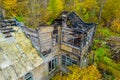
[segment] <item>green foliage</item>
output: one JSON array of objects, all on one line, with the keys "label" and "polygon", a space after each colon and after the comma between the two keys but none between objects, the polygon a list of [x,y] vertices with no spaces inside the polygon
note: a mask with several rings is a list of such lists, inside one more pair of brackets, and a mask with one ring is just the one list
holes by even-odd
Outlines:
[{"label": "green foliage", "polygon": [[95,52],[96,58],[97,56],[96,60],[100,62],[101,61],[103,61],[102,57],[103,58],[105,55],[106,57],[106,50],[105,52],[104,48],[98,48]]},{"label": "green foliage", "polygon": [[[110,29],[104,28],[99,31],[101,34],[102,36],[107,37],[111,36],[111,34],[109,30]],[[102,32],[100,32],[100,31],[101,31]]]},{"label": "green foliage", "polygon": [[101,39],[109,38],[109,37],[113,35],[113,32],[110,31],[110,29],[99,26],[98,27],[96,32],[96,36],[95,34],[96,38]]},{"label": "green foliage", "polygon": [[58,14],[62,12],[63,8],[63,4],[62,0],[50,0],[48,8],[47,12],[48,10],[48,15],[47,15],[49,19],[48,22],[48,24],[51,24],[55,18],[57,18],[58,15],[60,15]]},{"label": "green foliage", "polygon": [[97,63],[102,62],[106,64],[111,64],[112,60],[111,61],[110,56],[109,52],[110,54],[110,50],[109,46],[106,45],[104,41],[100,40],[94,40],[94,43],[92,52],[95,53],[95,59]]},{"label": "green foliage", "polygon": [[57,13],[54,15],[59,14],[59,11],[60,13],[62,9],[63,11],[63,4],[62,0],[50,0],[49,4],[48,9],[49,10],[52,12]]},{"label": "green foliage", "polygon": [[20,16],[16,16],[18,17],[14,17],[20,22],[24,22],[24,17]]},{"label": "green foliage", "polygon": [[103,58],[104,63],[109,65],[110,63],[111,65],[112,61],[109,57],[105,56]]},{"label": "green foliage", "polygon": [[120,1],[118,0],[106,0],[103,10],[102,15],[102,23],[105,23],[103,24],[108,25],[106,26],[111,28],[111,30],[115,31],[113,32],[118,32],[119,34],[120,30],[120,23],[119,25],[120,21],[120,16],[119,18],[120,14],[120,7],[119,3]]},{"label": "green foliage", "polygon": [[86,0],[82,1],[79,3],[80,7],[80,12],[79,13],[82,18],[86,21],[92,21],[90,20],[97,22],[97,15],[96,14],[99,9],[98,4],[96,0]]},{"label": "green foliage", "polygon": [[[119,63],[115,63],[115,61],[111,59],[111,54],[112,54],[110,49],[108,45],[106,45],[106,41],[105,40],[110,36],[115,35],[117,34],[115,34],[108,29],[106,28],[102,28],[101,30],[99,27],[98,32],[100,30],[100,32],[95,34],[98,34],[96,35],[96,39],[95,39],[93,44],[92,53],[96,54],[95,55],[94,59],[96,64],[98,65],[98,67],[100,70],[102,74],[103,78],[103,80],[119,80],[120,76],[117,75],[120,75],[120,67],[119,69],[120,65]],[[99,34],[99,39],[98,37]]]},{"label": "green foliage", "polygon": [[120,15],[119,11],[120,9],[119,0],[106,0],[103,11],[103,18],[108,22],[109,22],[115,18],[119,17]]}]

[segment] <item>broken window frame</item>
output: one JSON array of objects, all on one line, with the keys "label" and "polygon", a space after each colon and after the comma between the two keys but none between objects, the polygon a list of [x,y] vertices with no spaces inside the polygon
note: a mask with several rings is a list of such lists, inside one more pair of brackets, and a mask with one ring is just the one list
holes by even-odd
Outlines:
[{"label": "broken window frame", "polygon": [[29,73],[28,73],[24,76],[24,80],[34,80],[33,75],[30,71]]},{"label": "broken window frame", "polygon": [[52,45],[55,46],[58,44],[58,29],[54,29],[52,33]]},{"label": "broken window frame", "polygon": [[[74,45],[75,41],[75,39],[80,38],[78,36],[82,36],[83,34],[79,34],[68,30],[63,29],[61,35],[62,33],[61,37],[62,37],[61,43],[62,43],[69,46],[80,50],[83,46],[83,44],[82,37],[81,38],[81,40],[78,47],[75,43]],[[67,41],[64,41],[64,38],[68,39],[72,40],[72,43],[67,43],[70,41],[65,40]],[[70,35],[70,34],[74,34],[74,35]],[[77,37],[73,36],[76,35]],[[71,38],[72,39],[70,39],[70,38]]]},{"label": "broken window frame", "polygon": [[49,73],[53,72],[53,70],[54,72],[57,67],[58,63],[58,58],[56,57],[54,58],[48,62],[48,69]]},{"label": "broken window frame", "polygon": [[78,63],[78,61],[74,59],[73,59],[70,57],[66,55],[61,55],[61,59],[62,61],[61,62],[63,63],[61,63],[63,67],[70,66],[75,65],[73,64],[77,65]]}]

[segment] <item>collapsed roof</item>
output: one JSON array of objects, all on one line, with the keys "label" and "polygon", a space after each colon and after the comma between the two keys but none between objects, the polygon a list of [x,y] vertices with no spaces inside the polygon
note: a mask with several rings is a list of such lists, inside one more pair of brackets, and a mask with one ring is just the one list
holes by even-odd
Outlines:
[{"label": "collapsed roof", "polygon": [[[71,32],[80,33],[85,33],[91,29],[93,26],[94,28],[96,24],[94,23],[86,23],[81,19],[80,19],[78,15],[75,15],[77,14],[73,12],[67,13],[69,12],[62,12],[60,16],[56,19],[54,20],[52,26],[58,27],[56,26],[60,25],[63,29],[64,27],[63,23],[67,24],[67,28],[71,28],[69,29],[73,31]],[[43,38],[46,36],[42,35],[40,36],[39,34],[39,30],[38,29],[36,30],[31,29],[27,27],[22,27],[22,28],[26,35],[31,41],[33,45],[38,51],[38,52],[41,52],[40,44],[42,44],[40,42],[40,38],[41,36],[45,36],[41,38]],[[42,56],[43,56],[47,54],[42,53],[42,55],[41,54],[41,53],[39,54]],[[68,23],[69,22],[71,23]],[[45,30],[45,27],[44,28]]]},{"label": "collapsed roof", "polygon": [[73,31],[74,30],[77,32],[86,32],[97,24],[93,23],[85,23],[75,12],[71,12],[69,13],[65,11],[66,12],[62,12],[58,18],[54,20],[53,24],[54,26],[58,25],[62,25],[62,27],[63,27],[62,23],[63,24],[64,21],[70,29],[71,27]]}]

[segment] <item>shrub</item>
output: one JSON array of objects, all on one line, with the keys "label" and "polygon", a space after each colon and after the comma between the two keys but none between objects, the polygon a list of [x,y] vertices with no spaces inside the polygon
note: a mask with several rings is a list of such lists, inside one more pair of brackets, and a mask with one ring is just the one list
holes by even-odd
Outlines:
[{"label": "shrub", "polygon": [[112,24],[111,29],[115,32],[120,33],[120,19],[115,19]]}]

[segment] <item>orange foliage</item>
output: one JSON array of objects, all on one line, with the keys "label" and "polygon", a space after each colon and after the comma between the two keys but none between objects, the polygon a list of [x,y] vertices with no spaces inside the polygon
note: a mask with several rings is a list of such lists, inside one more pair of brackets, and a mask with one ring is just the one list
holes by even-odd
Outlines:
[{"label": "orange foliage", "polygon": [[112,24],[111,29],[116,32],[120,33],[120,19],[115,19]]},{"label": "orange foliage", "polygon": [[16,15],[17,8],[16,10],[17,6],[17,0],[3,0],[3,2],[4,8],[7,12],[8,10],[7,15],[14,16]]}]

